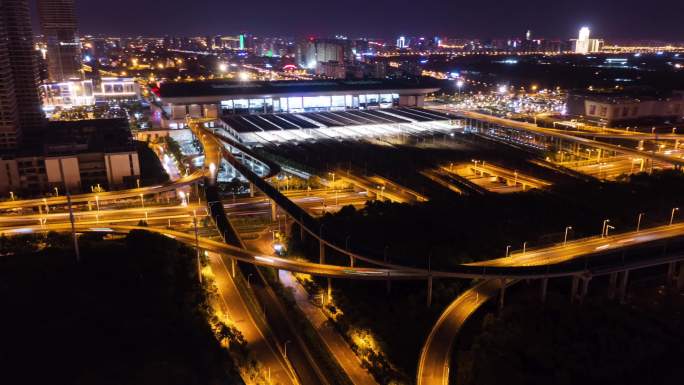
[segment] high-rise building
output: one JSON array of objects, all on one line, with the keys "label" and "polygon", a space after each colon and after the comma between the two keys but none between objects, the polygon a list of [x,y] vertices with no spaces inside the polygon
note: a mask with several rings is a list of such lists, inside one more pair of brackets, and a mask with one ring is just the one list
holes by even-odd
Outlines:
[{"label": "high-rise building", "polygon": [[397,40],[396,47],[400,49],[403,49],[408,47],[407,40],[405,36],[400,36]]},{"label": "high-rise building", "polygon": [[8,38],[5,26],[6,20],[4,14],[7,10],[4,4],[0,3],[0,11],[3,15],[0,15],[0,148],[8,148],[15,147],[17,142],[19,133],[18,126],[18,115],[14,85],[14,82],[10,65],[8,47]]},{"label": "high-rise building", "polygon": [[82,70],[80,42],[77,32],[77,24],[74,6],[74,0],[38,0],[38,10],[41,28],[47,43],[48,72],[50,81],[55,82],[61,82],[82,77]]},{"label": "high-rise building", "polygon": [[38,74],[37,59],[33,41],[28,0],[1,0],[0,5],[0,148],[15,148],[20,141],[22,133],[43,127],[45,120],[41,108],[38,90]]},{"label": "high-rise building", "polygon": [[332,39],[317,39],[311,38],[298,44],[297,47],[296,59],[301,68],[316,69],[318,63],[336,62],[341,64],[352,59],[351,52],[351,45],[348,40]]},{"label": "high-rise building", "polygon": [[599,39],[590,39],[590,29],[587,27],[582,27],[579,32],[579,36],[575,43],[575,53],[581,54],[585,54],[592,53],[600,51],[603,41]]}]

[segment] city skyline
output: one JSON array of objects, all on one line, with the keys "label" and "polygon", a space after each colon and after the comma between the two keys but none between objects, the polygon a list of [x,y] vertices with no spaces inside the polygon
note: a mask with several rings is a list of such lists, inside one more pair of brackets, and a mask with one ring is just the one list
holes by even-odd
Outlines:
[{"label": "city skyline", "polygon": [[[307,0],[301,0],[294,4],[267,0],[258,8],[243,5],[227,4],[217,0],[204,0],[191,7],[181,0],[171,0],[164,3],[164,7],[127,0],[122,0],[104,13],[99,2],[77,2],[76,6],[81,34],[148,35],[184,35],[227,34],[245,31],[262,35],[295,36],[328,36],[343,34],[391,39],[399,35],[430,35],[489,38],[523,36],[529,28],[535,37],[558,38],[575,37],[578,29],[586,24],[598,36],[613,39],[646,39],[679,41],[684,39],[684,28],[677,20],[677,7],[684,13],[684,7],[677,1],[668,0],[660,7],[644,7],[634,0],[594,3],[586,1],[560,1],[542,17],[537,16],[532,10],[549,8],[546,2],[534,0],[523,5],[510,1],[500,2],[493,8],[482,3],[464,4],[450,4],[440,1],[430,2],[417,7],[412,3],[404,1],[395,2],[390,6],[362,2],[354,0],[330,12],[328,5]],[[309,11],[289,12],[295,8]],[[486,22],[474,15],[486,17]],[[33,23],[37,26],[37,15]]]}]

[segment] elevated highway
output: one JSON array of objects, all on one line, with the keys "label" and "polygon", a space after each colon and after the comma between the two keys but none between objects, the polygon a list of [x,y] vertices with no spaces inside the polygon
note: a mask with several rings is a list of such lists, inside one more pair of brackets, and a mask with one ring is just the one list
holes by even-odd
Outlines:
[{"label": "elevated highway", "polygon": [[577,143],[596,148],[635,156],[672,165],[680,169],[684,163],[684,159],[673,157],[652,152],[644,151],[612,144],[601,142],[594,140],[569,134],[559,130],[545,128],[539,127],[532,123],[522,122],[494,116],[472,111],[463,110],[453,111],[459,117],[475,120],[499,126],[525,131],[529,133],[555,138]]}]

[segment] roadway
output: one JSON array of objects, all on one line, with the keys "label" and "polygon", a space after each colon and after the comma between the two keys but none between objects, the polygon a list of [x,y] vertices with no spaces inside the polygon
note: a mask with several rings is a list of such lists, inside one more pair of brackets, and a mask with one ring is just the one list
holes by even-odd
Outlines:
[{"label": "roadway", "polygon": [[[155,194],[176,190],[181,187],[191,185],[201,180],[205,175],[205,170],[197,170],[191,174],[167,183],[153,186],[122,190],[72,195],[71,200],[73,204],[81,203],[113,201]],[[9,200],[0,202],[0,210],[12,210],[49,205],[47,206],[63,205],[67,205],[67,197],[64,195],[50,197],[19,200]]]},{"label": "roadway", "polygon": [[473,111],[459,110],[453,112],[463,118],[473,119],[500,126],[521,130],[539,135],[551,137],[581,144],[588,146],[610,151],[627,154],[648,159],[674,165],[680,167],[684,164],[684,160],[656,153],[629,148],[610,144],[568,134],[560,130],[549,129],[536,126],[535,124],[497,117]]},{"label": "roadway", "polygon": [[[486,279],[478,282],[472,287],[464,292],[444,310],[428,336],[421,352],[417,377],[417,385],[441,385],[448,384],[453,342],[467,320],[482,305],[499,294],[502,285],[507,286],[517,283],[518,279]],[[474,266],[491,267],[519,267],[556,265],[576,259],[591,255],[599,258],[609,252],[669,238],[684,235],[684,224],[679,223],[667,226],[662,226],[645,230],[628,232],[604,237],[585,238],[558,245],[537,250],[526,250],[512,253],[507,257],[469,264]],[[626,268],[624,265],[596,271],[587,266],[586,272],[590,274],[604,273]],[[649,266],[663,261],[646,261],[634,266]]]},{"label": "roadway", "polygon": [[[275,351],[272,345],[257,325],[257,321],[253,317],[239,291],[223,257],[217,253],[208,253],[209,261],[213,278],[219,294],[221,308],[225,310],[231,321],[243,335],[247,343],[248,348],[263,366],[263,370],[269,374],[273,383],[285,385],[291,384],[295,385],[299,382],[293,377],[292,370],[280,353]],[[267,377],[266,373],[262,372],[263,377]]]},{"label": "roadway", "polygon": [[[449,271],[429,270],[390,264],[386,267],[349,267],[296,260],[256,252],[203,237],[197,238],[200,249],[227,255],[239,261],[255,265],[331,278],[376,280],[397,279],[456,278],[504,278],[513,279],[555,277],[569,276],[582,273],[585,269],[565,265],[562,263],[589,256],[596,258],[616,250],[639,246],[684,235],[684,222],[675,224],[656,227],[612,235],[605,238],[595,237],[568,241],[566,245],[559,245],[522,252],[514,252],[508,257],[457,266]],[[76,232],[125,233],[137,229],[158,233],[190,245],[195,246],[195,235],[167,228],[144,227],[119,225],[110,225],[101,221],[96,223],[94,221],[75,224]],[[0,232],[8,235],[49,231],[70,231],[70,224],[65,222],[28,226],[19,226],[11,225],[0,228]]]}]

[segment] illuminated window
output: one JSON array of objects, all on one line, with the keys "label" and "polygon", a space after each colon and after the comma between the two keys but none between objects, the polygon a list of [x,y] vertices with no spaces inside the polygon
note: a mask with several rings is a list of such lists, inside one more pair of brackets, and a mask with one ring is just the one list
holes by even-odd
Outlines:
[{"label": "illuminated window", "polygon": [[235,109],[248,109],[249,107],[249,101],[246,99],[237,99],[232,101]]},{"label": "illuminated window", "polygon": [[394,101],[393,100],[392,94],[381,94],[380,97],[380,103],[385,104],[390,104]]},{"label": "illuminated window", "polygon": [[300,97],[292,97],[288,98],[287,103],[289,106],[288,110],[290,111],[297,110],[301,110],[303,107],[302,102],[302,98]]},{"label": "illuminated window", "polygon": [[331,98],[328,96],[319,96],[317,97],[303,97],[303,108],[307,109],[311,109],[328,108],[331,106]]},{"label": "illuminated window", "polygon": [[345,105],[345,96],[343,95],[334,95],[336,96],[332,96],[331,106],[334,107],[344,107]]}]

